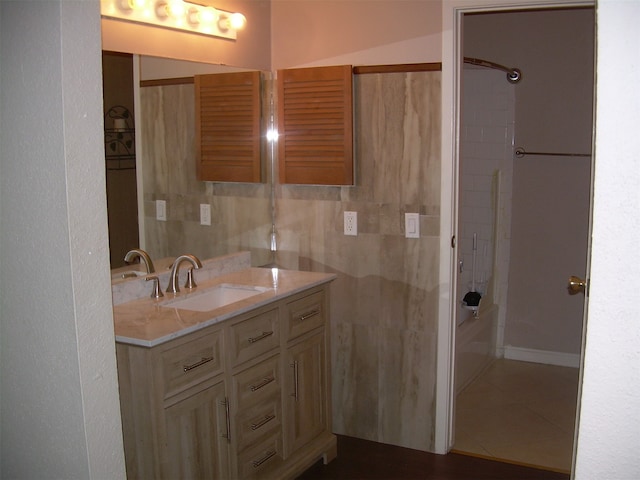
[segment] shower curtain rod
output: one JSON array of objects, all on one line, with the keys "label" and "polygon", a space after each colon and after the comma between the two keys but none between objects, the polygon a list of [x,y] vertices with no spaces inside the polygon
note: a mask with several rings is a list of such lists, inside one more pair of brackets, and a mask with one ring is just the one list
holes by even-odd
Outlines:
[{"label": "shower curtain rod", "polygon": [[569,153],[540,152],[527,152],[523,147],[518,147],[515,151],[515,156],[520,159],[526,155],[535,155],[554,156],[577,157],[591,157],[591,154]]},{"label": "shower curtain rod", "polygon": [[506,72],[507,76],[507,80],[511,83],[516,83],[520,81],[522,77],[522,74],[520,70],[516,68],[511,68],[492,62],[481,59],[469,57],[464,57],[464,63],[487,67],[499,70]]}]

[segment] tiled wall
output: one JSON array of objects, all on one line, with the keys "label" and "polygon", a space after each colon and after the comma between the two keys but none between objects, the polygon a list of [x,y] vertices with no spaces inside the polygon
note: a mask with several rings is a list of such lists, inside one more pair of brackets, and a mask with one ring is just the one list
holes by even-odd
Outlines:
[{"label": "tiled wall", "polygon": [[[440,72],[357,75],[355,81],[356,99],[357,185],[353,187],[322,187],[278,186],[276,220],[281,247],[277,261],[287,267],[335,272],[339,275],[332,288],[332,357],[334,430],[338,433],[426,450],[433,448],[434,403],[438,287],[440,187]],[[418,240],[404,237],[404,212],[420,212],[421,236]],[[344,236],[342,215],[345,210],[358,212],[358,236]]]},{"label": "tiled wall", "polygon": [[[335,432],[425,450],[433,450],[439,255],[440,175],[440,72],[356,75],[355,79],[356,171],[356,187],[276,186],[275,218],[278,250],[275,262],[285,268],[338,273],[331,291],[333,425]],[[149,249],[157,256],[166,256],[176,251],[191,251],[204,257],[229,253],[237,249],[251,249],[253,265],[269,262],[268,241],[271,226],[269,185],[228,185],[197,182],[190,138],[175,141],[176,130],[192,122],[191,86],[143,87],[144,118],[151,119],[143,134],[160,139],[145,159],[145,206]],[[421,237],[415,240],[404,237],[404,212],[420,213]],[[358,211],[358,237],[343,235],[343,211]],[[215,227],[202,227],[197,223],[199,202],[211,203]],[[169,221],[155,222],[154,199],[167,198]],[[165,105],[159,111],[152,104]]]},{"label": "tiled wall", "polygon": [[[506,310],[506,299],[510,245],[515,97],[515,85],[508,83],[503,72],[480,67],[464,66],[463,79],[460,151],[459,206],[459,258],[463,263],[463,270],[458,279],[458,296],[460,301],[470,289],[472,277],[472,234],[477,233],[476,287],[483,295],[483,302],[500,304],[502,316]],[[458,309],[458,323],[471,313]]]}]

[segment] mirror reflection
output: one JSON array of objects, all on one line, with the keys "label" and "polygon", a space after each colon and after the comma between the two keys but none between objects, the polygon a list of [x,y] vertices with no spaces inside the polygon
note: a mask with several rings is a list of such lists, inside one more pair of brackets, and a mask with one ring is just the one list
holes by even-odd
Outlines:
[{"label": "mirror reflection", "polygon": [[[270,263],[269,241],[272,225],[271,211],[272,185],[266,146],[262,139],[263,183],[223,183],[198,181],[196,170],[194,75],[243,71],[247,69],[153,57],[103,52],[103,77],[105,120],[105,142],[110,245],[112,270],[125,266],[124,255],[131,249],[144,248],[160,268],[180,254],[191,253],[204,259],[244,250],[251,251],[252,262],[256,265]],[[269,75],[263,73],[263,90],[267,92],[271,85]],[[263,112],[269,111],[265,106],[269,94],[262,94]],[[268,115],[263,115],[262,122],[264,133]],[[134,76],[139,77],[139,86],[135,85]]]}]

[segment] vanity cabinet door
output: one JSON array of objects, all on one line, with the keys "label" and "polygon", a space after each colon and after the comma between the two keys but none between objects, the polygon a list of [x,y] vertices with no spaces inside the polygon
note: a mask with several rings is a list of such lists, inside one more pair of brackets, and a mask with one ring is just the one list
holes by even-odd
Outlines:
[{"label": "vanity cabinet door", "polygon": [[288,348],[286,366],[288,373],[286,377],[286,391],[287,396],[285,401],[286,435],[287,440],[285,450],[286,456],[290,455],[313,440],[327,429],[327,380],[325,372],[325,344],[324,331],[320,330],[312,335],[301,340]]},{"label": "vanity cabinet door", "polygon": [[229,479],[228,433],[227,401],[224,380],[216,384],[180,400],[176,403],[165,407],[166,448],[164,477],[170,479]]}]

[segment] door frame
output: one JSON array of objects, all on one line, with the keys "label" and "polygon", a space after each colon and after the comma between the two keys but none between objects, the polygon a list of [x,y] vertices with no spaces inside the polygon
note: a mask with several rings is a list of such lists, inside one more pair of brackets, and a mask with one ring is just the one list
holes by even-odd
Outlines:
[{"label": "door frame", "polygon": [[471,13],[566,7],[595,7],[595,0],[443,0],[442,13],[442,85],[441,108],[442,114],[441,155],[442,160],[441,171],[440,251],[439,278],[440,292],[438,308],[437,361],[434,452],[441,454],[447,454],[454,444],[455,368],[455,307],[454,302],[457,297],[456,276],[456,245],[458,217],[458,188],[460,121],[460,84],[462,61],[462,21],[464,13]]}]

